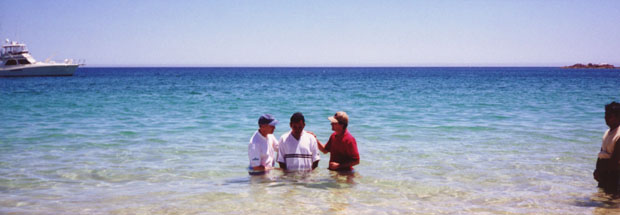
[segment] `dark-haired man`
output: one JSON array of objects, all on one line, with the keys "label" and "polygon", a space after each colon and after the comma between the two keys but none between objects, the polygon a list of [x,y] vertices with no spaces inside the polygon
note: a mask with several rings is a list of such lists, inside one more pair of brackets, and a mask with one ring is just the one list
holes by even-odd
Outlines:
[{"label": "dark-haired man", "polygon": [[325,153],[330,152],[330,160],[328,169],[340,171],[352,171],[355,165],[359,164],[360,159],[355,138],[347,131],[349,116],[343,111],[339,111],[333,116],[327,118],[330,120],[332,129],[334,132],[330,137],[328,141],[324,146],[319,142],[318,143],[319,150]]},{"label": "dark-haired man", "polygon": [[601,149],[598,155],[594,177],[599,182],[598,187],[602,188],[606,193],[618,195],[618,184],[620,177],[620,134],[619,130],[620,122],[620,103],[613,102],[605,106],[605,119],[606,123],[609,128],[605,133],[603,137]]},{"label": "dark-haired man", "polygon": [[304,131],[305,123],[305,119],[302,113],[296,112],[290,117],[290,123],[291,131],[288,132],[282,135],[279,141],[278,159],[277,160],[281,168],[286,171],[306,171],[315,169],[318,165],[320,158],[316,137]]}]

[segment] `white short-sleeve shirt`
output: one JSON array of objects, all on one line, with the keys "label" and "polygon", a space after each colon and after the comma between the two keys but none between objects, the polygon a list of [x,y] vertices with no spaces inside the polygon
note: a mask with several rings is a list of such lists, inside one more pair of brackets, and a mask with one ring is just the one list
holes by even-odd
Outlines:
[{"label": "white short-sleeve shirt", "polygon": [[248,154],[250,162],[250,167],[262,166],[267,167],[272,167],[274,163],[275,159],[275,147],[277,147],[278,142],[273,134],[268,134],[267,137],[262,136],[259,131],[256,131],[250,140],[248,147]]},{"label": "white short-sleeve shirt", "polygon": [[316,140],[314,136],[304,131],[302,133],[299,140],[294,138],[290,131],[281,136],[279,143],[278,157],[277,161],[281,162],[286,164],[287,170],[296,171],[312,170],[312,164],[316,161],[320,160],[320,156]]}]

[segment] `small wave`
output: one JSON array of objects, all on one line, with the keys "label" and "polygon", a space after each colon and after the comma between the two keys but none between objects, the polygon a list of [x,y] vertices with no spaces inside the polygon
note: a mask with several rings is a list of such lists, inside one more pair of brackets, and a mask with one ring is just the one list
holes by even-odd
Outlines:
[{"label": "small wave", "polygon": [[129,136],[133,136],[137,135],[137,132],[131,131],[122,131],[118,133],[120,134],[119,135]]},{"label": "small wave", "polygon": [[449,131],[456,131],[460,130],[469,131],[491,131],[496,130],[496,128],[484,126],[438,126],[432,128],[437,129]]}]

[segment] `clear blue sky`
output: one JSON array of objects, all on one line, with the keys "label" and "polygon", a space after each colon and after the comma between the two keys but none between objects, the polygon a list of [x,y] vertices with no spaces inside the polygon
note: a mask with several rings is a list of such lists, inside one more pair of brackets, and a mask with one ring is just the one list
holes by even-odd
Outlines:
[{"label": "clear blue sky", "polygon": [[456,1],[270,1],[266,0],[236,1],[225,0],[217,1],[121,1],[111,0],[65,1],[1,0],[0,25],[0,38],[10,38],[25,42],[36,59],[43,60],[51,56],[58,61],[65,58],[86,59],[88,66],[558,66],[576,63],[611,63],[620,66],[620,1],[522,0]]}]

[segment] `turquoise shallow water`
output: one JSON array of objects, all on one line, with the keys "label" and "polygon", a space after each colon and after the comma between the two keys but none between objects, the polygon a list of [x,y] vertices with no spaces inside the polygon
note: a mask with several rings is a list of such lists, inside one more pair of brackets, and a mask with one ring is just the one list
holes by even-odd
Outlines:
[{"label": "turquoise shallow water", "polygon": [[[620,70],[565,70],[553,68],[80,68],[74,77],[0,78],[0,214],[130,214],[177,213],[236,214],[240,213],[279,214],[291,213],[368,214],[430,213],[441,214],[573,214],[619,212],[620,203],[608,199],[599,192],[591,175],[605,126],[603,118],[603,105],[613,100],[620,101]],[[275,132],[276,136],[288,131],[288,119],[293,112],[300,111],[306,115],[306,130],[314,131],[324,143],[331,132],[327,117],[340,110],[347,111],[351,117],[349,129],[356,138],[362,159],[354,176],[338,175],[326,169],[329,155],[323,155],[318,169],[307,175],[283,175],[276,171],[261,179],[247,175],[247,142],[256,128],[257,118],[263,113],[271,113],[281,121]]]}]

